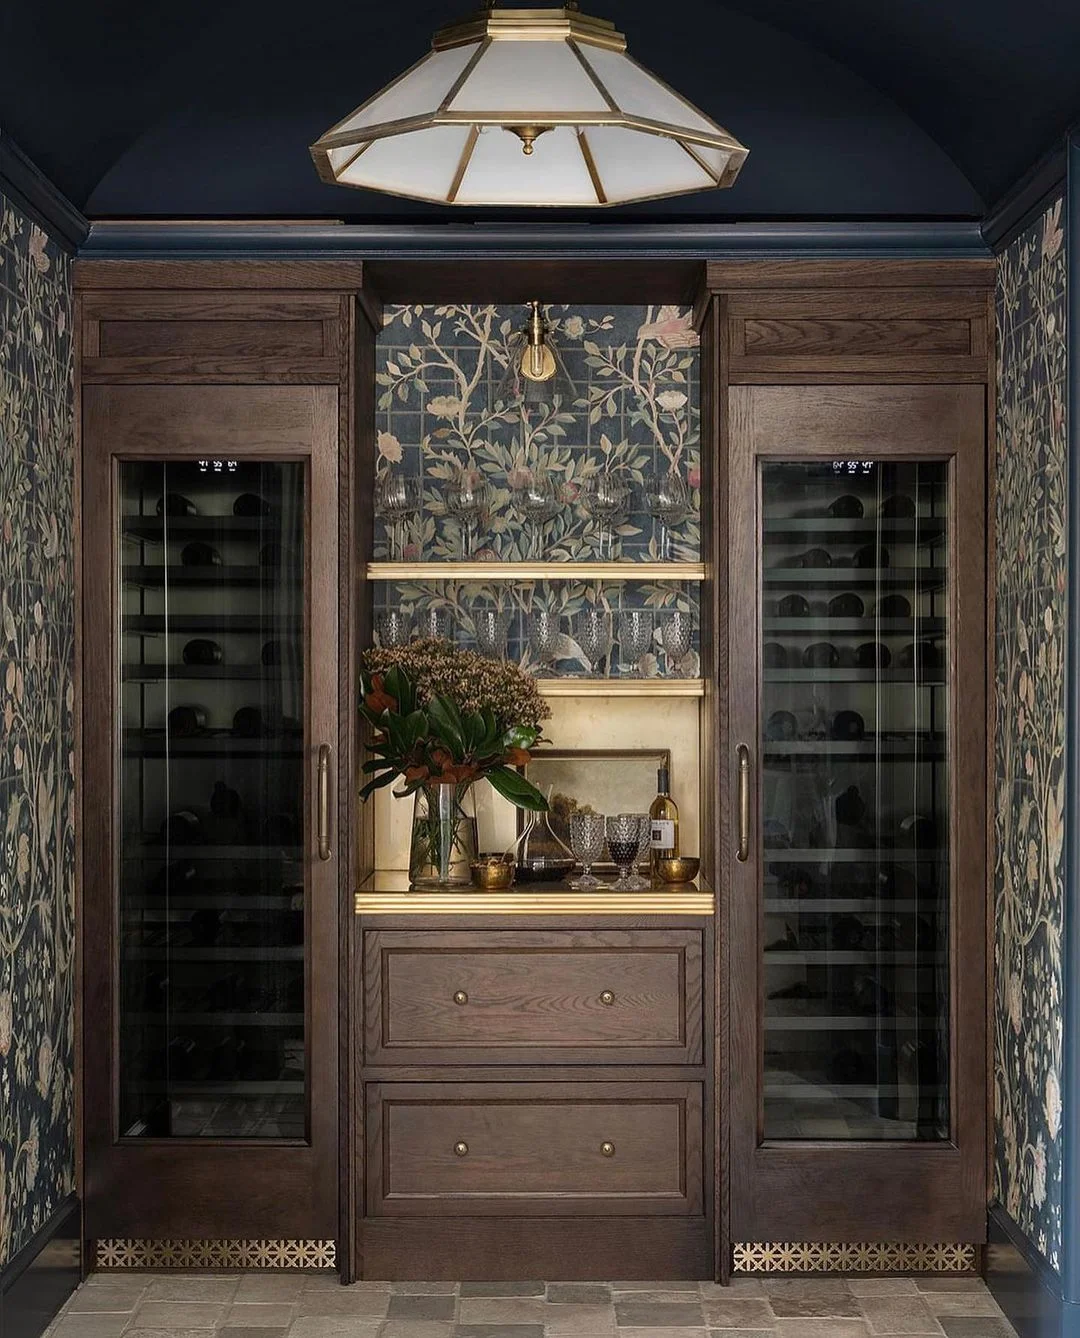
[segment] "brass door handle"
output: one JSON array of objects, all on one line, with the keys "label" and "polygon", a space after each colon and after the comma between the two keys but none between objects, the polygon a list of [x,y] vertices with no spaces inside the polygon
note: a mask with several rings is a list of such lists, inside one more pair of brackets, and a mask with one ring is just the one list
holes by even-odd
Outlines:
[{"label": "brass door handle", "polygon": [[329,744],[321,744],[318,753],[318,860],[325,862],[331,860],[330,834],[329,830],[330,818],[330,802],[329,795],[331,748]]},{"label": "brass door handle", "polygon": [[602,1155],[609,1158],[615,1156],[615,1146],[611,1141],[606,1141],[601,1144],[600,1149]]},{"label": "brass door handle", "polygon": [[737,861],[744,863],[749,859],[750,847],[750,754],[747,745],[741,744],[737,748],[738,770],[738,819],[739,827],[738,836]]},{"label": "brass door handle", "polygon": [[605,989],[601,993],[599,997],[601,1004],[605,1006],[612,1006],[615,1001],[615,995],[613,991]]},{"label": "brass door handle", "polygon": [[468,1155],[469,1149],[468,1144],[463,1141],[458,1141],[454,1146],[453,1150],[456,1156],[461,1157]]}]

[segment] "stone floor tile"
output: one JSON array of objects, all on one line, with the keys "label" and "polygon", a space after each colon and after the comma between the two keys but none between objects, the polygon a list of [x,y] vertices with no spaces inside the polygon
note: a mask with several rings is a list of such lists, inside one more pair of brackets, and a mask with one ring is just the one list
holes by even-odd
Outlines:
[{"label": "stone floor tile", "polygon": [[661,1326],[644,1328],[628,1327],[619,1327],[618,1332],[618,1338],[705,1338],[706,1331],[704,1327],[680,1326]]},{"label": "stone floor tile", "polygon": [[119,1338],[132,1319],[131,1312],[118,1313],[110,1312],[90,1314],[64,1314],[50,1332],[50,1338]]},{"label": "stone floor tile", "polygon": [[838,1294],[832,1297],[773,1296],[769,1299],[776,1318],[865,1318],[854,1295]]},{"label": "stone floor tile", "polygon": [[376,1338],[380,1327],[367,1318],[344,1315],[326,1316],[322,1315],[297,1317],[287,1331],[288,1338]]},{"label": "stone floor tile", "polygon": [[[123,1338],[210,1338],[214,1335],[225,1333],[227,1338],[229,1330],[212,1329],[173,1328],[164,1329],[158,1328],[146,1329],[142,1328],[124,1329]],[[280,1338],[288,1332],[283,1329],[274,1329],[261,1332],[249,1330],[234,1331],[234,1338],[237,1332],[244,1338]]]},{"label": "stone floor tile", "polygon": [[941,1328],[923,1299],[918,1296],[880,1296],[858,1298],[858,1302],[873,1333],[892,1335],[941,1335]]},{"label": "stone floor tile", "polygon": [[93,1287],[85,1284],[77,1289],[68,1300],[66,1308],[67,1313],[99,1313],[103,1312],[128,1313],[134,1311],[143,1298],[146,1287],[136,1290],[131,1288]]},{"label": "stone floor tile", "polygon": [[406,1319],[390,1319],[383,1324],[379,1330],[379,1338],[450,1338],[454,1330],[453,1322],[441,1321]]},{"label": "stone floor tile", "polygon": [[512,1324],[504,1325],[468,1324],[456,1326],[453,1331],[453,1338],[544,1338],[544,1326],[537,1324]]},{"label": "stone floor tile", "polygon": [[686,1291],[665,1289],[658,1286],[657,1289],[626,1292],[613,1289],[613,1299],[622,1303],[647,1304],[672,1303],[694,1303],[699,1299],[701,1294],[698,1287]]},{"label": "stone floor tile", "polygon": [[934,1292],[947,1291],[951,1292],[966,1291],[984,1292],[986,1288],[983,1279],[977,1276],[964,1274],[944,1274],[940,1275],[923,1275],[915,1278],[916,1285],[919,1290],[925,1292],[936,1291]]},{"label": "stone floor tile", "polygon": [[692,1280],[669,1280],[667,1281],[613,1281],[611,1284],[613,1292],[645,1291],[650,1292],[662,1291],[666,1292],[679,1291],[694,1292],[698,1290],[699,1282]]},{"label": "stone floor tile", "polygon": [[[304,1273],[300,1274],[302,1290],[325,1290],[340,1289],[342,1286],[340,1274],[333,1270],[323,1270],[316,1272]],[[387,1282],[372,1284],[361,1282],[349,1285],[358,1289],[377,1290],[388,1290],[389,1286]]]},{"label": "stone floor tile", "polygon": [[863,1320],[826,1318],[792,1318],[778,1320],[775,1332],[777,1338],[871,1338],[868,1326]]},{"label": "stone floor tile", "polygon": [[582,1282],[560,1282],[546,1284],[546,1300],[552,1304],[601,1304],[610,1303],[612,1296],[611,1284]]},{"label": "stone floor tile", "polygon": [[545,1284],[541,1281],[525,1281],[521,1282],[507,1281],[500,1282],[461,1282],[458,1292],[462,1298],[491,1298],[508,1297],[543,1298],[545,1294]]},{"label": "stone floor tile", "polygon": [[711,1281],[699,1283],[699,1293],[705,1299],[730,1297],[761,1297],[765,1295],[762,1282],[759,1278],[743,1277],[734,1278],[726,1285]]},{"label": "stone floor tile", "polygon": [[455,1295],[437,1294],[390,1294],[387,1318],[444,1321],[453,1321],[456,1317],[457,1299]]},{"label": "stone floor tile", "polygon": [[541,1321],[549,1338],[568,1338],[572,1335],[590,1335],[615,1334],[616,1326],[614,1306],[609,1302],[597,1304],[583,1304],[566,1303],[555,1305],[547,1304]]},{"label": "stone floor tile", "polygon": [[545,1323],[547,1306],[542,1296],[534,1297],[514,1297],[462,1298],[459,1304],[458,1324],[462,1325],[469,1324],[492,1324],[507,1325],[522,1324],[541,1325]]},{"label": "stone floor tile", "polygon": [[143,1300],[154,1301],[196,1301],[226,1303],[231,1301],[238,1288],[240,1277],[214,1277],[195,1275],[182,1275],[171,1277],[158,1277],[151,1280]]},{"label": "stone floor tile", "polygon": [[252,1273],[241,1276],[238,1288],[232,1298],[233,1302],[262,1302],[298,1300],[301,1294],[306,1288],[307,1277],[298,1273],[268,1273]]},{"label": "stone floor tile", "polygon": [[[288,1326],[233,1327],[231,1324],[213,1331],[220,1338],[285,1338],[288,1333]],[[163,1331],[168,1338],[172,1338],[175,1331]]]},{"label": "stone floor tile", "polygon": [[621,1327],[704,1327],[704,1319],[701,1300],[695,1297],[693,1301],[678,1302],[643,1303],[615,1296],[616,1323]]},{"label": "stone floor tile", "polygon": [[976,1316],[1001,1317],[1001,1312],[992,1295],[988,1292],[945,1292],[923,1293],[923,1299],[929,1310],[936,1316]]},{"label": "stone floor tile", "polygon": [[1001,1318],[969,1316],[965,1317],[941,1317],[939,1322],[947,1338],[1016,1338],[1015,1332],[1007,1321]]},{"label": "stone floor tile", "polygon": [[776,1330],[772,1328],[764,1330],[758,1329],[734,1329],[727,1328],[707,1331],[707,1338],[775,1338]]},{"label": "stone floor tile", "polygon": [[772,1330],[774,1323],[774,1312],[765,1298],[743,1297],[707,1298],[702,1304],[707,1327],[711,1330],[747,1329]]},{"label": "stone floor tile", "polygon": [[[394,1300],[422,1299],[429,1300],[433,1298],[393,1298],[389,1292],[360,1290],[339,1287],[331,1290],[305,1290],[300,1294],[297,1303],[297,1317],[313,1315],[343,1315],[366,1319],[372,1323],[379,1323],[386,1317],[388,1310]],[[434,1298],[440,1301],[445,1298]]]},{"label": "stone floor tile", "polygon": [[197,1328],[212,1329],[223,1320],[227,1307],[224,1303],[185,1300],[181,1301],[160,1301],[144,1300],[138,1307],[131,1327],[158,1328]]},{"label": "stone floor tile", "polygon": [[294,1303],[288,1302],[242,1302],[232,1304],[226,1314],[222,1326],[235,1328],[246,1327],[288,1328],[298,1312]]},{"label": "stone floor tile", "polygon": [[847,1280],[852,1294],[858,1296],[918,1295],[919,1291],[916,1281],[911,1278],[901,1277],[895,1278],[853,1277]]},{"label": "stone floor tile", "polygon": [[422,1295],[451,1295],[456,1294],[459,1286],[466,1285],[451,1281],[424,1282],[420,1281],[404,1281],[385,1284],[391,1292],[397,1294]]},{"label": "stone floor tile", "polygon": [[802,1276],[781,1278],[767,1277],[762,1281],[767,1296],[831,1299],[837,1296],[851,1295],[850,1285],[847,1279],[838,1277]]}]

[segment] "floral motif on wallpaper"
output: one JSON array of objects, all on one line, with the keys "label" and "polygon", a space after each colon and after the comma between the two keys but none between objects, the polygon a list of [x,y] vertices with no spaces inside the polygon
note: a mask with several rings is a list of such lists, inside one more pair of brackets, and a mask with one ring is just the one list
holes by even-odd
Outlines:
[{"label": "floral motif on wallpaper", "polygon": [[995,1197],[1053,1268],[1059,1268],[1061,1237],[1062,1021],[1063,997],[1062,950],[1064,799],[1066,575],[1066,267],[1061,200],[999,257],[997,297],[998,367],[996,574],[997,581],[994,906],[995,920]]},{"label": "floral motif on wallpaper", "polygon": [[[444,503],[444,486],[461,470],[476,470],[487,482],[489,501],[469,555],[476,561],[518,561],[541,556],[548,561],[583,561],[600,557],[601,535],[581,501],[582,481],[607,470],[630,483],[630,507],[615,529],[615,556],[626,560],[695,559],[700,555],[699,345],[690,310],[671,306],[546,308],[553,335],[577,394],[571,403],[529,410],[505,406],[498,397],[514,334],[524,325],[525,308],[485,306],[405,306],[388,309],[377,352],[378,416],[378,470],[420,479],[421,502],[394,537],[377,527],[376,558],[399,556],[408,561],[451,561],[463,557],[463,535]],[[608,671],[627,673],[618,648],[618,614],[623,608],[682,609],[694,614],[694,645],[681,662],[669,663],[655,634],[654,647],[634,668],[646,675],[698,676],[696,586],[679,582],[538,582],[526,585],[410,581],[382,583],[376,595],[377,608],[399,608],[411,614],[433,607],[447,608],[457,643],[475,645],[474,616],[477,609],[497,607],[510,614],[509,654],[528,668],[536,668],[528,643],[528,613],[537,607],[558,613],[562,632],[556,658],[557,673],[579,673],[588,665],[573,637],[573,615],[590,602],[610,609],[616,644]],[[690,490],[692,514],[669,535],[670,549],[662,554],[659,527],[644,509],[643,486],[650,475],[678,471]],[[529,527],[511,506],[511,493],[543,472],[550,476],[561,508],[539,532]]]},{"label": "floral motif on wallpaper", "polygon": [[74,1184],[73,1081],[74,898],[73,565],[73,418],[72,309],[70,261],[43,232],[0,196],[0,774],[2,861],[0,865],[0,1265],[4,1264],[49,1217]]}]

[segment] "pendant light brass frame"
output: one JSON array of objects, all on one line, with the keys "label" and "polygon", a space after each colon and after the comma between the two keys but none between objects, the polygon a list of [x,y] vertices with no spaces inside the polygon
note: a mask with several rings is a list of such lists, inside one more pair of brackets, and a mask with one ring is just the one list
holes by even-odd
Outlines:
[{"label": "pendant light brass frame", "polygon": [[[321,136],[310,151],[320,177],[329,184],[353,185],[410,198],[456,204],[482,132],[490,128],[515,131],[528,155],[541,135],[558,127],[574,127],[577,149],[593,189],[594,199],[515,200],[511,203],[551,207],[600,207],[640,200],[658,199],[733,185],[749,152],[744,145],[628,54],[626,38],[610,21],[587,16],[570,6],[560,9],[488,9],[438,30],[432,41],[432,51]],[[453,110],[453,103],[492,47],[505,41],[566,45],[607,110],[544,110],[507,107]],[[609,199],[588,132],[599,127],[617,127],[673,141],[693,160],[702,184]],[[448,190],[407,190],[367,181],[353,182],[342,178],[372,146],[386,139],[454,125],[469,128]],[[416,75],[434,55],[473,45],[477,47],[432,111],[358,126],[364,110]],[[626,68],[641,72],[643,86],[660,90],[687,110],[687,123],[681,124],[627,111],[583,54],[581,48],[596,48],[621,56]],[[708,152],[725,156],[722,169],[706,161]]]}]

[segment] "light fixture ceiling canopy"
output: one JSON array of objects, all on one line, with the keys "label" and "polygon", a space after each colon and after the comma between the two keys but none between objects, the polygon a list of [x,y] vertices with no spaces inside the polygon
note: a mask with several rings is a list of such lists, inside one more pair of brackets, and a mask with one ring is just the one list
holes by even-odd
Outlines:
[{"label": "light fixture ceiling canopy", "polygon": [[321,137],[311,151],[321,177],[328,182],[448,204],[465,205],[596,207],[732,185],[748,153],[741,143],[628,55],[625,38],[609,21],[588,17],[571,5],[556,9],[488,9],[436,32],[429,54]]}]

